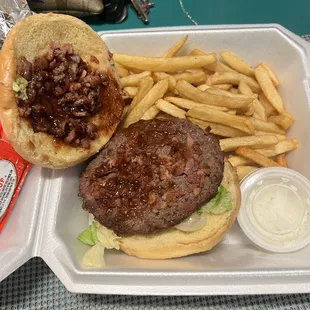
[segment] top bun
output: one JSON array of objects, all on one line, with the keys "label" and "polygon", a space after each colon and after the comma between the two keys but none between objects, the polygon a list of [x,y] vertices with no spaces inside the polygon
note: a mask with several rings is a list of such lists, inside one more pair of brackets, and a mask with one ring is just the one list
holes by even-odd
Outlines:
[{"label": "top bun", "polygon": [[[0,56],[0,119],[5,133],[12,146],[20,155],[31,163],[50,168],[64,168],[72,166],[84,161],[99,151],[110,139],[120,121],[124,103],[122,98],[119,80],[113,63],[112,56],[103,40],[86,24],[77,18],[65,15],[48,13],[34,15],[22,20],[14,26],[5,40]],[[109,81],[108,86],[104,88],[103,98],[105,103],[99,112],[90,118],[91,122],[98,127],[98,137],[90,142],[90,147],[87,149],[71,146],[60,141],[56,143],[53,136],[42,132],[34,133],[31,125],[28,120],[20,117],[17,106],[17,99],[11,87],[17,76],[17,60],[23,57],[32,62],[38,57],[47,54],[51,41],[60,44],[71,44],[75,55],[80,56],[85,63],[92,69],[106,74]],[[95,62],[93,57],[98,58]]]}]

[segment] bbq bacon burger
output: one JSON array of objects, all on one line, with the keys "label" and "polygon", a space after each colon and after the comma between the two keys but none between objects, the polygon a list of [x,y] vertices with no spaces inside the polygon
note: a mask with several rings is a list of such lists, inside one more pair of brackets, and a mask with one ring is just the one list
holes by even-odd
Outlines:
[{"label": "bbq bacon burger", "polygon": [[232,166],[225,160],[216,136],[185,120],[160,118],[147,121],[142,120],[116,133],[100,153],[87,167],[80,179],[79,191],[83,201],[83,208],[93,216],[94,220],[90,226],[78,236],[78,239],[92,247],[84,256],[84,264],[92,266],[100,266],[105,248],[116,248],[136,257],[152,259],[164,259],[184,256],[209,250],[215,246],[224,236],[235,220],[240,204],[240,192],[237,176]]},{"label": "bbq bacon burger", "polygon": [[91,28],[79,19],[70,16],[54,14],[37,14],[22,20],[10,31],[1,51],[0,60],[0,120],[7,138],[15,150],[28,161],[44,167],[55,168],[65,168],[74,165],[87,159],[99,151],[112,135],[120,121],[124,104],[122,98],[119,80],[115,70],[112,55],[105,44]]}]

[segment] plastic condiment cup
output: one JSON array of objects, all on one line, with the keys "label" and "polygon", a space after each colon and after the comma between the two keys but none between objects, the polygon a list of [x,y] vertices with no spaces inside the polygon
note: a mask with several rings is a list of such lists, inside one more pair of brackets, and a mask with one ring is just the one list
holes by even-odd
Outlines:
[{"label": "plastic condiment cup", "polygon": [[310,243],[310,181],[301,174],[291,169],[279,167],[271,167],[256,170],[243,179],[241,183],[241,207],[238,216],[238,222],[241,228],[248,238],[256,245],[261,248],[269,251],[283,253],[296,251],[304,247]]}]

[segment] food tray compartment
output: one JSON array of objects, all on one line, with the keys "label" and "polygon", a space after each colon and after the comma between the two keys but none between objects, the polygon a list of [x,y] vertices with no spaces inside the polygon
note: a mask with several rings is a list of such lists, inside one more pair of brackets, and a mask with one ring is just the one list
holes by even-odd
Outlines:
[{"label": "food tray compartment", "polygon": [[[209,252],[183,258],[166,260],[143,260],[128,256],[121,252],[113,250],[107,250],[105,255],[106,267],[102,270],[85,268],[81,264],[83,255],[88,247],[80,243],[75,237],[88,225],[88,214],[81,209],[81,201],[78,195],[78,178],[85,165],[81,165],[65,170],[48,170],[35,167],[31,172],[6,229],[0,237],[0,245],[4,252],[0,252],[0,280],[32,256],[41,256],[70,291],[84,293],[155,295],[259,294],[268,293],[293,293],[310,292],[310,275],[309,246],[297,252],[286,254],[275,254],[262,251],[251,244],[236,222],[221,243]],[[190,34],[182,53],[187,53],[193,48],[200,48],[206,51],[215,52],[226,49],[234,52],[250,64],[255,65],[262,61],[266,62],[278,75],[281,83],[279,90],[287,108],[297,120],[287,136],[299,138],[300,147],[287,156],[290,166],[310,178],[310,166],[306,165],[310,154],[308,144],[309,130],[306,121],[310,119],[309,60],[309,44],[290,32],[278,25],[241,26],[189,27],[161,28],[145,30],[100,33],[112,52],[157,56],[162,54],[183,35]],[[13,234],[18,242],[16,246],[23,253],[17,252],[20,258],[18,262],[10,262],[8,255],[13,248],[8,240]],[[3,273],[3,261],[10,265]],[[24,239],[20,240],[20,234]]]}]

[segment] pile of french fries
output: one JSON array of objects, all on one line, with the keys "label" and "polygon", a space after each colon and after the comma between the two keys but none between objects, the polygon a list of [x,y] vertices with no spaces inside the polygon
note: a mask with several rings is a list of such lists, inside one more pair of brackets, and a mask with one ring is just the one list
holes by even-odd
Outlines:
[{"label": "pile of french fries", "polygon": [[262,167],[282,166],[287,168],[286,153],[298,147],[298,139],[287,139],[286,132],[294,122],[294,118],[284,107],[283,101],[278,91],[279,81],[275,73],[264,63],[259,63],[256,67],[252,67],[230,51],[221,51],[218,56],[214,53],[207,53],[195,48],[187,56],[175,56],[186,43],[189,36],[185,36],[168,50],[162,57],[142,57],[115,53],[113,56],[123,89],[123,95],[127,103],[124,112],[121,126],[125,128],[141,119],[147,120],[159,117],[172,117],[186,119],[205,129],[207,128],[220,139],[220,146],[227,155],[230,162],[236,169],[240,180],[253,171]]}]

